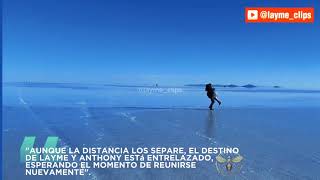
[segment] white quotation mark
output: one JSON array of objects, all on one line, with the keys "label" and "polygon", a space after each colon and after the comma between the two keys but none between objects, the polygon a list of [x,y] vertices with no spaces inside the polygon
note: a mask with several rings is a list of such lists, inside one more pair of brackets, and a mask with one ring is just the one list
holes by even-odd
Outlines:
[{"label": "white quotation mark", "polygon": [[258,18],[258,10],[248,10],[247,13],[247,19],[250,20],[257,20]]}]

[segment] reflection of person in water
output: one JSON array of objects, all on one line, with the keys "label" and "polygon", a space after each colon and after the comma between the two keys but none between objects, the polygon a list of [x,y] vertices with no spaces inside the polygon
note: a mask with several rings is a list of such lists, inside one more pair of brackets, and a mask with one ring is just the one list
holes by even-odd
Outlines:
[{"label": "reflection of person in water", "polygon": [[215,88],[211,86],[213,85],[210,83],[208,84],[206,84],[206,86],[205,90],[207,91],[207,95],[210,100],[211,100],[211,105],[210,103],[209,109],[212,110],[212,107],[215,101],[216,101],[220,104],[218,105],[221,105],[221,101],[217,99],[217,95],[215,91]]},{"label": "reflection of person in water", "polygon": [[213,140],[211,139],[215,138],[215,117],[213,113],[214,113],[213,111],[209,111],[208,113],[208,117],[206,117],[205,130],[205,135],[210,139],[208,140]]}]

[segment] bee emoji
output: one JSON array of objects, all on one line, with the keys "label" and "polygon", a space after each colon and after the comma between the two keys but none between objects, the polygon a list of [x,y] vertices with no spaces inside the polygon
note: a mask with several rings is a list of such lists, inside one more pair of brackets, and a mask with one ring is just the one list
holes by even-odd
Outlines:
[{"label": "bee emoji", "polygon": [[242,161],[243,159],[243,157],[242,156],[238,154],[236,157],[232,158],[229,155],[228,158],[225,158],[223,157],[219,154],[220,155],[216,156],[216,161],[222,164],[226,163],[226,165],[225,166],[227,171],[230,172],[231,172],[231,171],[233,167],[233,163],[238,163]]}]

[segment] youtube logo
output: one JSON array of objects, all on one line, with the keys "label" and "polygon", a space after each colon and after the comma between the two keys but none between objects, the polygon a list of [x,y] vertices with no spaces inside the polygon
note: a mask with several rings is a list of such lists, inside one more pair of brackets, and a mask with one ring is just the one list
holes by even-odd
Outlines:
[{"label": "youtube logo", "polygon": [[258,20],[258,10],[248,10],[247,13],[247,19],[250,20]]}]

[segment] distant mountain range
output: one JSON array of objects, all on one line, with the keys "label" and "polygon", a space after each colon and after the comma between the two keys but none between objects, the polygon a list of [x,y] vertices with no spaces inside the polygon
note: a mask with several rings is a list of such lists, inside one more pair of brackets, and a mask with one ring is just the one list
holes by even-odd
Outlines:
[{"label": "distant mountain range", "polygon": [[[4,82],[5,85],[10,85],[26,87],[44,87],[42,88],[49,87],[66,88],[79,89],[98,88],[99,88],[99,84],[90,84],[72,83],[61,83],[41,82]],[[241,85],[229,84],[223,85],[225,84],[215,84],[212,86],[217,87],[235,88],[238,87],[250,88],[254,88],[258,87],[258,86],[251,84]],[[100,84],[100,85],[104,86],[123,87],[159,87],[158,84],[152,85],[133,85],[115,84]],[[183,86],[192,87],[205,87],[206,84],[187,84]],[[280,86],[271,86],[274,88],[280,88]],[[168,87],[166,86],[160,86],[163,87]]]},{"label": "distant mountain range", "polygon": [[[251,88],[255,88],[258,86],[251,84],[241,85],[229,84],[225,85],[221,84],[215,84],[212,86],[217,87],[224,87],[233,88],[238,87]],[[187,84],[184,86],[199,87],[205,87],[206,84]],[[280,88],[280,86],[273,86],[273,88]]]}]

